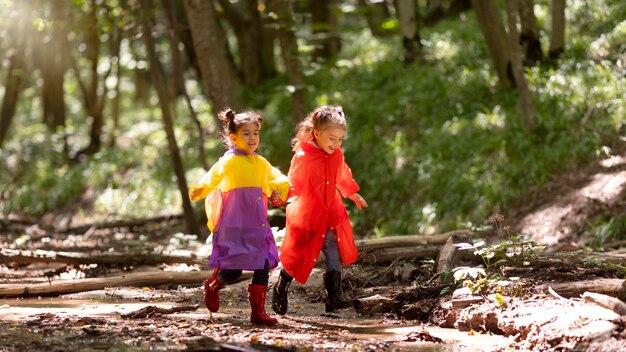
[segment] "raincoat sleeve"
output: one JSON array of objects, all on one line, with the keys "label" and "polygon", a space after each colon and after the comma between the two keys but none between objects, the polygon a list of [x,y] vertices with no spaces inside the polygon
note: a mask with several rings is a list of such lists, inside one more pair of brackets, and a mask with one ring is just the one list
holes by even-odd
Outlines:
[{"label": "raincoat sleeve", "polygon": [[[190,200],[197,201],[205,198],[214,191],[215,191],[220,183],[224,177],[226,173],[226,169],[227,165],[222,158],[200,179],[197,185],[190,187]],[[196,189],[200,189],[202,191],[194,197],[191,196],[192,190]]]},{"label": "raincoat sleeve", "polygon": [[301,151],[295,154],[292,159],[290,169],[288,173],[289,182],[291,186],[289,194],[289,198],[296,196],[303,192],[306,187],[305,182],[306,178],[304,176],[306,173],[304,169],[304,165],[302,162],[303,156],[303,152]]},{"label": "raincoat sleeve", "polygon": [[339,172],[337,173],[336,186],[339,191],[344,198],[348,197],[359,191],[359,186],[353,178],[352,172],[350,168],[345,161],[345,160],[342,154],[342,160]]},{"label": "raincoat sleeve", "polygon": [[289,180],[286,176],[281,173],[279,169],[272,167],[268,161],[267,166],[269,171],[268,173],[269,187],[272,192],[280,192],[281,202],[274,204],[272,201],[272,204],[276,206],[284,204],[288,198],[290,187]]}]

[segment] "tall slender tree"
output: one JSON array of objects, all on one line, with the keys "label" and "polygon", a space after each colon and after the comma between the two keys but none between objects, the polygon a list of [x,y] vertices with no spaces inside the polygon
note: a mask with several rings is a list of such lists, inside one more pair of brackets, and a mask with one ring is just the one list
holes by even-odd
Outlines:
[{"label": "tall slender tree", "polygon": [[84,101],[84,105],[88,115],[88,121],[90,125],[90,143],[72,158],[77,161],[82,155],[91,155],[97,153],[102,147],[102,135],[104,124],[104,111],[108,87],[105,82],[112,72],[115,64],[119,59],[121,39],[119,30],[114,26],[108,43],[110,47],[109,64],[107,70],[102,74],[98,73],[101,57],[101,48],[102,21],[100,17],[103,11],[109,17],[110,11],[98,0],[92,0],[86,4],[87,12],[79,15],[83,22],[83,41],[79,44],[85,46],[85,57],[88,67],[88,80],[84,78],[79,57],[71,60],[74,66],[74,70]]},{"label": "tall slender tree", "polygon": [[421,20],[420,23],[425,26],[431,26],[444,19],[461,13],[467,10],[471,9],[471,5],[470,0],[452,0],[450,1],[432,0],[428,2],[427,11]]},{"label": "tall slender tree", "polygon": [[292,122],[293,126],[297,125],[306,115],[307,111],[305,79],[303,68],[300,60],[299,49],[296,36],[294,30],[294,24],[293,11],[291,11],[291,2],[287,0],[268,0],[267,5],[269,12],[269,17],[273,19],[276,26],[281,52],[281,57],[286,70],[291,92],[291,108]]},{"label": "tall slender tree", "polygon": [[50,24],[41,32],[39,38],[41,43],[33,48],[35,52],[35,62],[41,73],[42,81],[43,120],[50,130],[54,131],[58,128],[65,126],[66,115],[64,81],[67,70],[68,54],[67,33],[68,23],[66,2],[59,0],[42,3],[42,10],[48,13],[47,16]]},{"label": "tall slender tree", "polygon": [[521,31],[519,41],[525,53],[525,64],[531,65],[541,61],[543,54],[541,47],[539,27],[537,23],[537,19],[534,12],[534,0],[518,0],[520,22],[521,24]]},{"label": "tall slender tree", "polygon": [[229,56],[228,47],[224,33],[218,21],[212,1],[200,0],[185,0],[186,13],[191,30],[193,42],[198,59],[203,81],[215,111],[230,107],[237,110],[243,105],[237,95],[239,81],[232,61]]},{"label": "tall slender tree", "polygon": [[13,48],[12,53],[9,57],[9,66],[6,75],[4,87],[5,89],[0,112],[0,148],[2,147],[16,112],[18,98],[22,90],[26,75],[25,52],[25,36],[26,24],[24,19],[20,18],[12,18],[9,20],[15,22],[15,26],[11,26],[13,31],[12,40],[11,44]]},{"label": "tall slender tree", "polygon": [[219,3],[223,10],[224,17],[233,29],[238,43],[239,69],[240,75],[243,83],[253,85],[260,83],[262,80],[273,77],[276,73],[276,67],[274,61],[273,51],[274,45],[274,32],[266,26],[260,12],[261,4],[256,0],[250,0],[233,3],[228,0],[219,0]]},{"label": "tall slender tree", "polygon": [[313,52],[313,61],[324,61],[332,58],[340,52],[341,48],[341,41],[337,32],[337,15],[336,17],[337,4],[337,0],[316,0],[309,2],[309,10],[311,14],[312,42],[315,48]]},{"label": "tall slender tree", "polygon": [[565,12],[566,4],[565,0],[552,0],[551,15],[552,19],[551,26],[552,30],[550,42],[549,56],[552,58],[557,58],[562,55],[565,49]]},{"label": "tall slender tree", "polygon": [[[172,79],[180,82],[169,86],[176,89],[180,89],[181,93],[188,108],[193,122],[198,132],[199,141],[198,146],[198,156],[204,169],[208,171],[209,165],[204,151],[205,143],[205,135],[204,130],[191,101],[185,85],[185,80],[182,67],[174,67],[172,70]],[[170,46],[172,54],[172,66],[182,66],[181,54],[179,50],[178,22],[177,9],[169,0],[162,0],[162,4],[168,21],[170,38]],[[174,105],[177,99],[173,99]],[[216,118],[216,123],[218,122]]]},{"label": "tall slender tree", "polygon": [[400,30],[402,38],[402,42],[404,49],[404,58],[405,62],[409,63],[415,60],[418,51],[420,47],[420,41],[417,17],[417,11],[416,2],[413,0],[396,0],[397,13],[400,26]]},{"label": "tall slender tree", "polygon": [[194,215],[190,200],[188,194],[188,189],[185,177],[184,167],[174,132],[172,111],[169,103],[170,99],[162,70],[161,64],[157,55],[156,48],[152,35],[154,24],[154,8],[152,0],[141,0],[141,13],[142,35],[149,61],[149,70],[158,99],[165,131],[167,136],[169,151],[182,201],[185,221],[189,232],[195,234],[200,234],[200,229]]},{"label": "tall slender tree", "polygon": [[499,81],[500,86],[504,88],[509,88],[513,86],[514,80],[511,66],[510,47],[505,29],[500,12],[494,0],[471,0],[472,6],[476,14],[481,29],[485,38]]},{"label": "tall slender tree", "polygon": [[520,47],[518,41],[519,37],[517,27],[517,21],[519,0],[505,0],[508,19],[510,49],[512,66],[515,82],[519,96],[522,120],[522,126],[526,132],[530,132],[535,128],[534,116],[529,87],[524,73],[524,69],[520,55]]}]

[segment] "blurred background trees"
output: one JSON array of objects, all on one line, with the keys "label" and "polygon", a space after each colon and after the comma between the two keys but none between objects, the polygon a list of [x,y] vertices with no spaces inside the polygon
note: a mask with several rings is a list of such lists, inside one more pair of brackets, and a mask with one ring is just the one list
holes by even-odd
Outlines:
[{"label": "blurred background trees", "polygon": [[260,152],[286,173],[291,155],[289,143],[295,124],[318,104],[343,104],[350,124],[345,152],[371,208],[353,217],[360,234],[429,233],[453,228],[477,226],[492,213],[501,210],[558,172],[619,151],[624,119],[624,53],[626,45],[626,5],[619,1],[475,0],[148,0],[0,0],[0,45],[2,61],[0,68],[0,213],[40,218],[46,214],[68,226],[83,222],[184,214],[187,233],[197,233],[202,217],[201,204],[190,206],[185,196],[188,182],[193,182],[222,154],[216,113],[225,107],[260,110],[266,116]]}]

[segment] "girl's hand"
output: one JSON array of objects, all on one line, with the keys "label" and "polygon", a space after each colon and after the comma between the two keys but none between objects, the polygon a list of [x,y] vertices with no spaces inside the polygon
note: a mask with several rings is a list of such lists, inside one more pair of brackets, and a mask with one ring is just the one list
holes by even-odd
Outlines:
[{"label": "girl's hand", "polygon": [[189,196],[190,200],[194,201],[201,195],[203,191],[203,187],[198,186],[194,186],[189,189]]},{"label": "girl's hand", "polygon": [[271,201],[273,204],[277,204],[281,203],[281,195],[279,192],[275,191],[274,190],[271,194],[270,199],[271,197]]},{"label": "girl's hand", "polygon": [[357,193],[352,194],[349,198],[355,202],[357,209],[367,208],[368,206],[365,200],[362,196]]}]

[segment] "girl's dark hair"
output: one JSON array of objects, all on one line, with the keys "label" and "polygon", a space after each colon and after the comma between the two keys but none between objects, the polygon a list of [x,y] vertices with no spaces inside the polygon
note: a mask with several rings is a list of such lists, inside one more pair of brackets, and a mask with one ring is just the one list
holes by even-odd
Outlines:
[{"label": "girl's dark hair", "polygon": [[347,124],[343,110],[341,106],[322,106],[317,108],[306,117],[303,121],[298,124],[296,136],[292,140],[292,147],[294,151],[298,148],[300,143],[313,138],[313,132],[315,129],[320,130],[324,129],[330,126],[334,126],[347,128]]},{"label": "girl's dark hair", "polygon": [[223,126],[222,137],[223,142],[228,149],[235,147],[230,140],[230,134],[236,134],[237,130],[243,125],[249,123],[257,123],[261,127],[263,121],[263,117],[261,113],[252,111],[248,111],[237,114],[235,111],[230,108],[226,108],[220,112],[219,111],[218,117],[222,122]]}]

